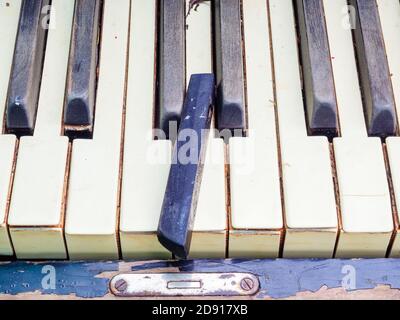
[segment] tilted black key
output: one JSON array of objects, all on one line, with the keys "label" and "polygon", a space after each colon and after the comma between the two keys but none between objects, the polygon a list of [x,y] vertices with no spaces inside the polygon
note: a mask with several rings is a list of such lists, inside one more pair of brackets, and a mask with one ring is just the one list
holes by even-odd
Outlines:
[{"label": "tilted black key", "polygon": [[182,114],[182,119],[179,129],[178,138],[175,145],[173,155],[173,163],[170,170],[166,191],[162,207],[158,230],[158,238],[161,244],[180,258],[186,258],[189,250],[194,219],[196,210],[197,202],[202,176],[202,170],[204,162],[211,119],[214,94],[214,76],[211,74],[198,74],[192,76],[189,85]]},{"label": "tilted black key", "polygon": [[397,130],[396,112],[393,91],[382,32],[381,27],[377,4],[375,0],[351,0],[350,2],[356,9],[356,27],[354,31],[354,35],[356,44],[359,69],[361,83],[366,117],[368,134],[371,136],[385,137],[395,135]]},{"label": "tilted black key", "polygon": [[245,129],[246,125],[245,100],[244,97],[244,83],[241,26],[240,0],[215,0],[215,30],[217,90],[218,95],[217,104],[217,126],[219,130],[228,129]]},{"label": "tilted black key", "polygon": [[49,0],[23,0],[20,14],[18,31],[8,92],[6,118],[6,127],[7,131],[20,135],[33,133],[37,109],[40,86],[41,80],[47,28],[45,16],[49,13],[46,8],[49,4]]},{"label": "tilted black key", "polygon": [[338,135],[338,127],[337,106],[330,52],[327,35],[323,4],[322,0],[297,0],[297,11],[301,43],[301,50],[305,98],[308,123],[309,133],[313,135],[324,135],[330,137],[334,137]]},{"label": "tilted black key", "polygon": [[93,130],[94,106],[95,102],[96,80],[98,53],[98,42],[100,11],[100,0],[76,0],[69,61],[66,96],[66,104],[64,110],[64,126],[66,135],[71,137],[82,136],[90,136]]},{"label": "tilted black key", "polygon": [[167,137],[173,140],[175,139],[169,131],[170,122],[178,128],[184,100],[184,94],[186,85],[185,66],[185,0],[160,0],[160,21],[159,48],[159,69],[158,81],[159,89],[158,102],[157,127],[163,130]]}]

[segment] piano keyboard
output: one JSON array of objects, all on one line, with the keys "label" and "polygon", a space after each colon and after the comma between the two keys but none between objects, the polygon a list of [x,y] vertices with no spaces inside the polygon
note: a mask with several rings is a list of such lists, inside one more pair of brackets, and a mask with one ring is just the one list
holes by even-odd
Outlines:
[{"label": "piano keyboard", "polygon": [[400,257],[399,203],[400,199],[400,112],[395,111],[400,102],[400,2],[395,0],[217,0],[196,2],[189,0],[54,0],[50,1],[18,0],[0,0],[0,119],[3,125],[0,137],[0,256],[22,259],[169,259],[172,255],[157,240],[157,229],[185,93],[191,74],[215,73],[217,84],[217,101],[208,145],[189,255],[190,258],[316,258]]}]

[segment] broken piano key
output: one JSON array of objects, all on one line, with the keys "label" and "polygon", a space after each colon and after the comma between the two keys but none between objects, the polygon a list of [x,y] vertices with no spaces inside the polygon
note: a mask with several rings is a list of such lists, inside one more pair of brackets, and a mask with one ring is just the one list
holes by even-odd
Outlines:
[{"label": "broken piano key", "polygon": [[18,31],[9,86],[7,103],[6,126],[8,132],[19,135],[32,134],[34,129],[41,79],[48,21],[45,16],[49,14],[48,10],[49,0],[23,0],[21,8]]},{"label": "broken piano key", "polygon": [[65,134],[71,138],[80,137],[90,137],[93,131],[94,109],[95,100],[96,80],[98,52],[98,45],[100,10],[100,0],[76,0],[70,52],[66,94],[66,100],[64,114],[64,124]]},{"label": "broken piano key", "polygon": [[211,74],[196,74],[191,77],[183,109],[177,140],[175,144],[173,155],[173,161],[170,171],[160,217],[157,235],[160,243],[178,257],[183,258],[187,257],[189,250],[198,197],[202,176],[202,170],[204,162],[212,114],[212,109],[214,97],[214,76]]}]

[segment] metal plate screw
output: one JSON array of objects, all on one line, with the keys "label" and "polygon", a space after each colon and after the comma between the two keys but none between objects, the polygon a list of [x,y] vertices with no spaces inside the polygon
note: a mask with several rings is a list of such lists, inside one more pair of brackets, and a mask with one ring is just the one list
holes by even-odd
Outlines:
[{"label": "metal plate screw", "polygon": [[254,286],[254,283],[252,279],[248,278],[245,278],[241,280],[240,285],[243,290],[248,291],[252,290]]},{"label": "metal plate screw", "polygon": [[126,291],[128,285],[126,281],[122,279],[119,279],[115,284],[115,289],[119,291],[119,292],[123,292]]}]

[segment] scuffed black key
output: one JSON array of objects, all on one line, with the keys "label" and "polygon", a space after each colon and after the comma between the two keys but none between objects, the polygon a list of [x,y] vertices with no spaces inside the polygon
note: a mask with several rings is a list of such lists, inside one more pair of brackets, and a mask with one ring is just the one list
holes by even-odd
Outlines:
[{"label": "scuffed black key", "polygon": [[159,46],[159,69],[158,81],[159,89],[158,102],[157,127],[163,130],[167,138],[175,139],[169,131],[170,123],[178,129],[184,100],[184,96],[186,84],[185,53],[185,0],[160,0],[160,23]]},{"label": "scuffed black key", "polygon": [[367,124],[368,134],[371,136],[385,137],[395,135],[397,130],[396,112],[393,91],[382,32],[377,4],[375,0],[351,0],[350,2],[356,9],[356,27],[354,31],[354,35],[356,44],[359,69]]},{"label": "scuffed black key", "polygon": [[330,52],[327,35],[323,4],[322,0],[297,0],[297,12],[299,29],[301,41],[301,50],[306,107],[306,111],[308,118],[308,123],[309,133],[313,135],[324,135],[330,137],[334,137],[338,135],[338,127],[337,106],[333,75]]},{"label": "scuffed black key", "polygon": [[217,91],[218,95],[217,104],[217,126],[219,130],[230,129],[230,130],[241,129],[245,130],[246,124],[246,115],[245,111],[243,61],[241,26],[241,17],[240,0],[215,0],[215,32]]},{"label": "scuffed black key", "polygon": [[43,63],[46,40],[47,26],[48,28],[46,17],[49,13],[48,10],[49,0],[24,0],[22,3],[15,49],[11,74],[8,92],[6,118],[6,128],[8,132],[15,133],[19,135],[31,134],[33,133],[37,110]]},{"label": "scuffed black key", "polygon": [[214,76],[211,74],[198,74],[192,76],[190,82],[183,109],[181,123],[179,129],[178,138],[175,145],[173,155],[173,162],[170,171],[165,195],[164,197],[158,229],[158,238],[161,244],[177,256],[181,258],[186,258],[188,254],[191,240],[192,230],[196,209],[199,189],[202,177],[202,172],[206,150],[209,130],[211,121],[214,92]]},{"label": "scuffed black key", "polygon": [[64,122],[65,134],[73,138],[79,136],[83,137],[91,135],[93,130],[94,111],[98,52],[98,43],[100,11],[100,0],[76,0],[69,61],[66,96],[66,105],[64,109]]}]

